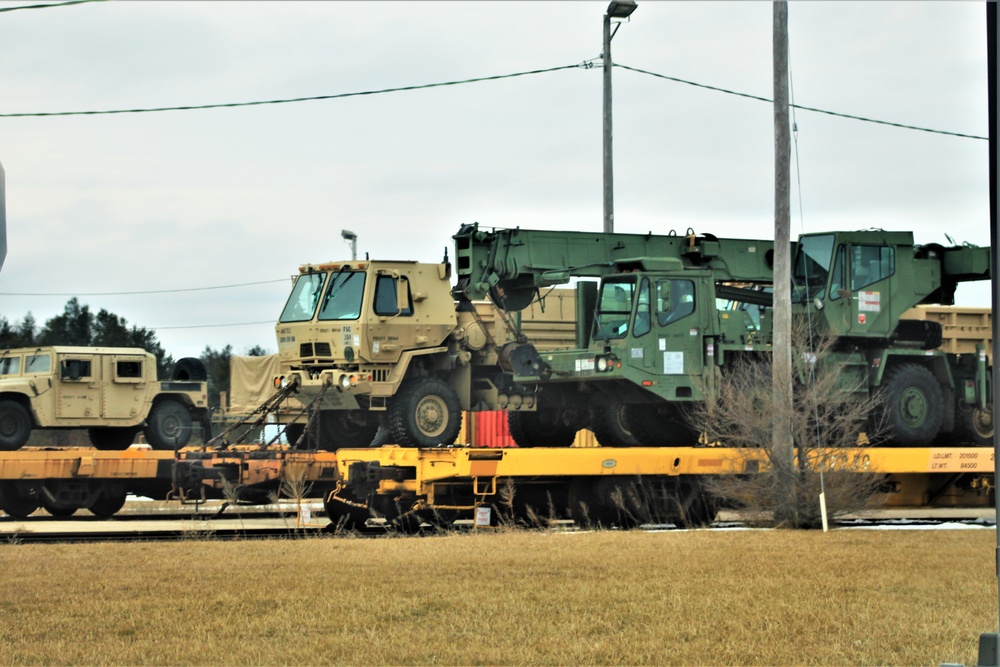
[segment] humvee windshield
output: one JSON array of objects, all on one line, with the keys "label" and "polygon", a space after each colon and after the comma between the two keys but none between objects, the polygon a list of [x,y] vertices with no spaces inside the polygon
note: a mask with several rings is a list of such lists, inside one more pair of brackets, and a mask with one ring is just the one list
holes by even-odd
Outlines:
[{"label": "humvee windshield", "polygon": [[0,375],[16,375],[20,373],[20,359],[19,355],[14,357],[6,357],[0,360]]},{"label": "humvee windshield", "polygon": [[365,283],[365,271],[342,271],[335,274],[330,281],[319,312],[319,320],[355,320],[360,317]]},{"label": "humvee windshield", "polygon": [[283,323],[308,321],[312,319],[319,301],[327,274],[319,273],[307,273],[299,276],[293,287],[292,292],[280,317],[279,321]]}]

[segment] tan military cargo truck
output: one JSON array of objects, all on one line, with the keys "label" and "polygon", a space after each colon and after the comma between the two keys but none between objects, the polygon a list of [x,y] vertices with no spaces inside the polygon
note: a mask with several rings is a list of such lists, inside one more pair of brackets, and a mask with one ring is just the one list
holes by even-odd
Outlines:
[{"label": "tan military cargo truck", "polygon": [[171,449],[186,445],[191,438],[194,424],[210,429],[205,368],[198,359],[186,358],[175,363],[171,381],[157,381],[156,356],[138,348],[76,347],[56,346],[0,350],[0,450],[17,450],[26,443],[33,429],[87,429],[91,441],[98,450],[128,449],[141,429],[154,449]]}]

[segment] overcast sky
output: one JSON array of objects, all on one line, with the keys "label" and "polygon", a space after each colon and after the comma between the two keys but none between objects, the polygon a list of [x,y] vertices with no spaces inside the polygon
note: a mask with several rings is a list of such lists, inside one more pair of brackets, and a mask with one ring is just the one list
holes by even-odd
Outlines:
[{"label": "overcast sky", "polygon": [[[349,258],[341,229],[357,232],[359,255],[438,262],[461,224],[476,221],[488,227],[593,230],[602,229],[601,25],[606,1],[589,2],[106,2],[0,13],[0,114],[194,105],[330,95],[467,79],[594,62],[586,67],[487,82],[301,103],[158,113],[0,119],[0,158],[7,175],[8,257],[0,275],[0,314],[14,321],[31,311],[40,322],[60,312],[70,295],[155,331],[176,359],[230,343],[238,354],[256,344],[275,352],[274,325],[299,264]],[[617,68],[614,72],[615,231],[667,233],[691,228],[725,237],[773,237],[773,114],[772,105]],[[794,104],[952,132],[987,136],[986,12],[983,2],[791,2],[788,27]],[[799,110],[793,168],[792,232],[871,228],[914,231],[917,242],[989,242],[987,142],[860,122]],[[639,8],[613,38],[613,61],[620,65],[764,97],[772,96],[771,2],[666,2],[639,0]],[[161,294],[97,296],[93,293],[190,289],[266,281],[263,285]],[[989,305],[989,285],[959,289],[963,305]]]}]

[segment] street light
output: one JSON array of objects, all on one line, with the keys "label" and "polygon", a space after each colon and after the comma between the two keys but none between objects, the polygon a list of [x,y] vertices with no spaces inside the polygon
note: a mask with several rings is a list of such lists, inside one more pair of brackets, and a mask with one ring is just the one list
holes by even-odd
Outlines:
[{"label": "street light", "polygon": [[356,249],[357,239],[357,235],[353,232],[345,229],[341,231],[341,235],[344,240],[350,243],[351,249],[351,259],[356,261],[357,254]]},{"label": "street light", "polygon": [[[604,232],[609,233],[614,232],[613,193],[612,140],[612,107],[611,74],[612,64],[610,46],[614,34],[611,30],[611,19],[626,19],[638,8],[635,0],[612,0],[604,17],[603,28],[603,49],[602,53],[604,90],[603,109],[603,164],[604,176],[603,180],[604,198]],[[620,22],[615,27],[616,34]]]}]

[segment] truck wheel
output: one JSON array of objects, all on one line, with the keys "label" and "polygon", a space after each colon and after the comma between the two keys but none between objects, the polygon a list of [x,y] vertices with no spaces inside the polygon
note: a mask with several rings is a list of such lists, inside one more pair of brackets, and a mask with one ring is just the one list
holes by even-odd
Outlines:
[{"label": "truck wheel", "polygon": [[378,418],[375,414],[365,410],[334,410],[320,413],[320,449],[335,451],[340,448],[366,448],[370,446],[375,437],[379,427]]},{"label": "truck wheel", "polygon": [[460,401],[455,391],[445,382],[437,378],[424,378],[404,384],[389,407],[388,424],[398,445],[428,447],[453,444],[458,435],[462,422]]},{"label": "truck wheel", "polygon": [[635,439],[644,446],[669,447],[694,446],[697,442],[698,435],[685,420],[681,411],[672,404],[658,406],[646,405],[627,405],[624,411],[624,420]]},{"label": "truck wheel", "polygon": [[968,438],[977,445],[986,447],[994,445],[994,437],[993,408],[992,403],[988,403],[984,411],[975,406],[962,413],[965,421],[965,428]]},{"label": "truck wheel", "polygon": [[32,427],[31,418],[26,408],[15,400],[0,400],[0,450],[13,451],[21,448],[27,441],[30,435]]},{"label": "truck wheel", "polygon": [[91,442],[97,450],[125,450],[132,444],[139,429],[133,428],[96,427],[88,429],[88,435]]},{"label": "truck wheel", "polygon": [[191,435],[192,418],[186,407],[173,400],[163,400],[154,405],[147,418],[145,433],[147,441],[154,449],[163,450],[170,450],[184,446],[189,442]]},{"label": "truck wheel", "polygon": [[200,359],[188,357],[180,359],[175,363],[171,373],[171,380],[180,381],[194,381],[201,382],[207,380],[207,371],[205,365]]},{"label": "truck wheel", "polygon": [[[290,446],[295,447],[299,440],[305,432],[305,424],[301,423],[293,423],[285,425],[285,434],[287,441]],[[300,444],[304,448],[308,446],[308,439]]]},{"label": "truck wheel", "polygon": [[125,491],[112,491],[107,494],[103,494],[94,501],[88,509],[92,513],[97,516],[104,518],[109,518],[121,510],[125,503],[127,495]]},{"label": "truck wheel", "polygon": [[940,430],[943,419],[943,396],[936,378],[926,367],[917,364],[909,363],[893,367],[888,371],[884,382],[886,403],[884,407],[886,434],[892,444],[903,446],[925,446],[931,443]]},{"label": "truck wheel", "polygon": [[0,482],[0,508],[11,517],[17,519],[25,519],[31,514],[39,508],[38,502],[31,498],[20,496],[14,483],[10,482]]},{"label": "truck wheel", "polygon": [[566,425],[561,418],[561,412],[557,410],[540,410],[535,412],[526,412],[514,411],[508,412],[508,424],[511,435],[517,445],[522,448],[539,447],[568,447],[573,444],[578,429],[573,425]]},{"label": "truck wheel", "polygon": [[640,446],[640,442],[636,439],[627,425],[625,413],[625,406],[620,403],[613,401],[594,409],[591,421],[591,427],[600,445],[606,447],[633,447]]}]

